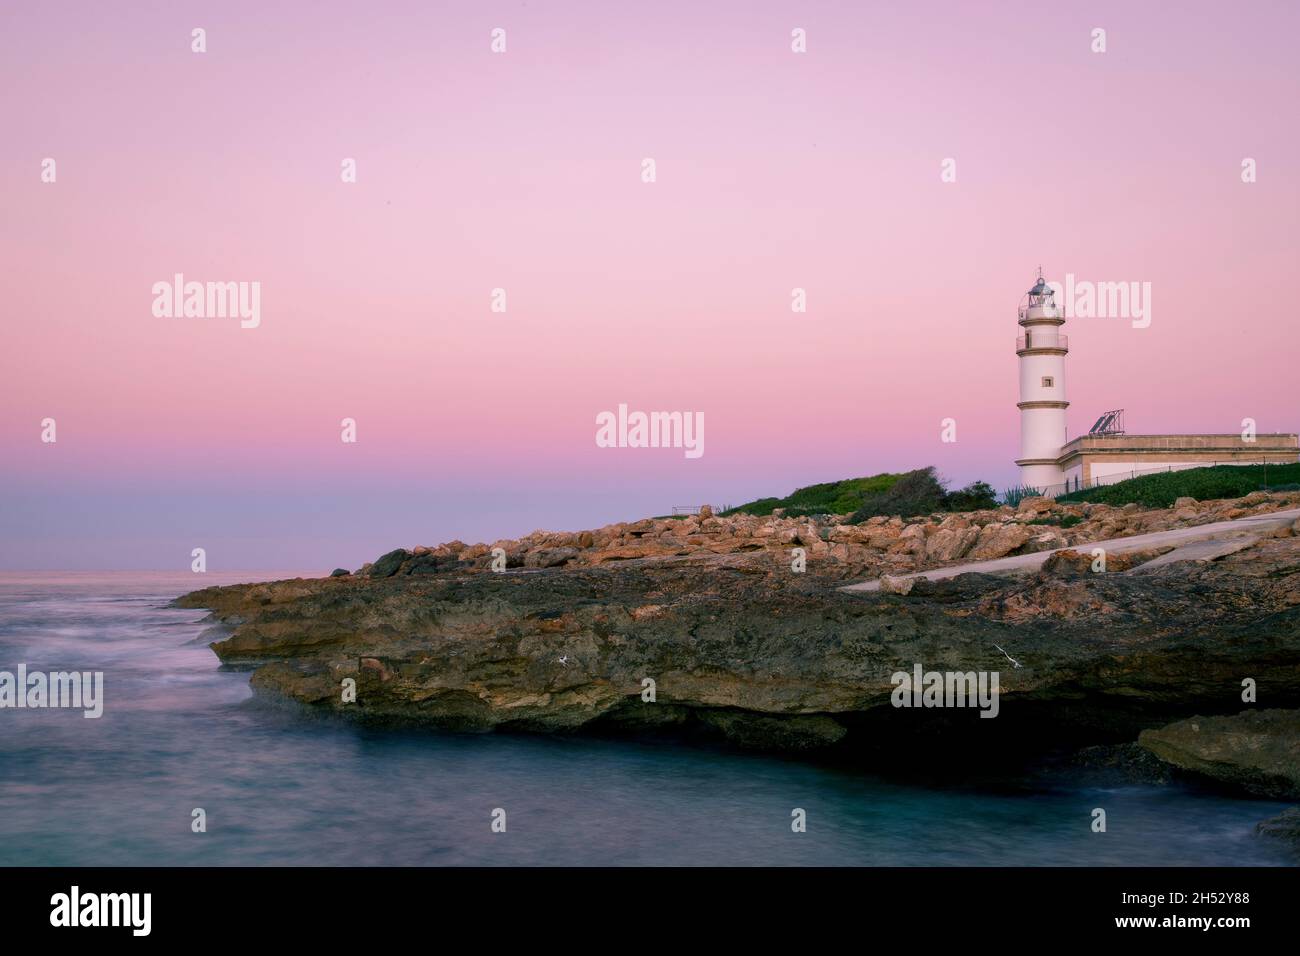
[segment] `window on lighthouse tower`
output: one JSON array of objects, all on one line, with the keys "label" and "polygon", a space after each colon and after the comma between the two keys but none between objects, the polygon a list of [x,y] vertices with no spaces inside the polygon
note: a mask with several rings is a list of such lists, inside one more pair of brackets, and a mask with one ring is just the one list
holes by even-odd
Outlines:
[{"label": "window on lighthouse tower", "polygon": [[1042,387],[1046,388],[1050,388],[1054,387],[1054,378],[1050,376],[1045,376],[1041,378]]}]

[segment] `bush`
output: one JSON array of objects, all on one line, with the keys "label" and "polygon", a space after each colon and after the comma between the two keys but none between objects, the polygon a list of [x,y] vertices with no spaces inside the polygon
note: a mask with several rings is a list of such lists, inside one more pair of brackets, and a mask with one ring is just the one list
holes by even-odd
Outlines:
[{"label": "bush", "polygon": [[818,514],[850,514],[849,521],[855,523],[877,516],[912,516],[942,511],[970,511],[997,507],[995,491],[987,482],[977,481],[950,493],[932,466],[901,474],[884,473],[873,476],[807,486],[784,498],[763,498],[726,510],[727,515],[741,513],[762,516],[771,514],[774,509],[783,508],[788,516],[804,516]]},{"label": "bush", "polygon": [[1153,474],[1074,492],[1060,497],[1058,501],[1103,503],[1117,506],[1132,503],[1148,507],[1170,507],[1178,497],[1188,496],[1201,500],[1241,497],[1253,491],[1300,482],[1300,464],[1273,465],[1222,465]]},{"label": "bush", "polygon": [[897,474],[883,473],[876,475],[813,485],[798,489],[785,498],[768,497],[729,509],[724,514],[742,513],[761,516],[771,514],[775,508],[784,508],[789,516],[804,516],[814,514],[847,514],[855,511],[869,498],[886,491],[904,476]]},{"label": "bush", "polygon": [[864,501],[849,519],[849,523],[858,523],[872,517],[883,516],[893,516],[906,517],[931,513],[942,509],[947,493],[933,466],[904,474],[887,490]]},{"label": "bush", "polygon": [[976,481],[957,491],[948,493],[945,497],[944,504],[945,510],[956,511],[973,511],[997,507],[996,493],[988,483],[981,481]]}]

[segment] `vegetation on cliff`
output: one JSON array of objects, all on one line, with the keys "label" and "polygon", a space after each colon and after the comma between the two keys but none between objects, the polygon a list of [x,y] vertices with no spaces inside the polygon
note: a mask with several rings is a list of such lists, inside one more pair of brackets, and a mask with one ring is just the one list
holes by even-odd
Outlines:
[{"label": "vegetation on cliff", "polygon": [[779,508],[789,517],[831,514],[850,514],[850,523],[858,523],[872,517],[906,517],[945,511],[971,511],[996,507],[996,494],[986,482],[975,482],[955,491],[949,491],[932,466],[903,473],[887,473],[813,485],[797,489],[785,498],[765,497],[728,510],[724,515],[743,514],[766,517]]},{"label": "vegetation on cliff", "polygon": [[726,510],[723,515],[744,514],[759,516],[770,515],[777,509],[783,509],[787,516],[795,517],[819,514],[848,514],[856,511],[868,500],[886,492],[906,475],[902,474],[882,473],[875,475],[817,484],[799,488],[784,498],[766,497]]},{"label": "vegetation on cliff", "polygon": [[1200,500],[1236,498],[1261,489],[1286,490],[1300,486],[1300,464],[1272,465],[1223,465],[1146,475],[1108,485],[1095,487],[1060,496],[1057,501],[1105,503],[1112,505],[1137,504],[1146,507],[1171,507],[1181,496]]}]

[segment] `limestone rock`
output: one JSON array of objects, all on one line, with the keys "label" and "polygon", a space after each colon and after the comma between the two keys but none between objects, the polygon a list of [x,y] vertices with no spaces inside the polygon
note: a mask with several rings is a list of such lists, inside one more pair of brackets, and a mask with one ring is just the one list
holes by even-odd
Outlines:
[{"label": "limestone rock", "polygon": [[1138,743],[1167,762],[1183,769],[1204,775],[1257,796],[1284,799],[1300,798],[1300,710],[1246,710],[1235,716],[1194,717],[1141,733]]},{"label": "limestone rock", "polygon": [[531,551],[524,556],[524,567],[529,568],[541,569],[561,566],[579,557],[581,551],[574,547],[561,547],[557,548],[544,548]]},{"label": "limestone rock", "polygon": [[[1046,749],[1064,740],[1130,739],[1176,715],[1218,707],[1248,673],[1267,678],[1271,700],[1300,700],[1300,605],[1300,538],[1270,539],[1216,561],[1179,563],[1144,574],[1085,574],[1066,580],[967,574],[934,583],[896,576],[925,569],[913,555],[883,553],[844,543],[860,577],[883,576],[885,593],[843,592],[828,574],[829,556],[792,575],[787,552],[743,535],[699,536],[725,545],[726,554],[684,543],[681,554],[664,554],[659,536],[623,537],[609,531],[610,545],[546,573],[496,575],[438,552],[404,560],[450,562],[447,572],[286,581],[203,589],[176,601],[177,606],[206,608],[233,629],[211,645],[223,663],[254,667],[253,688],[352,719],[457,730],[600,731],[698,727],[748,746],[828,746],[838,734],[871,747],[917,747],[908,732],[897,734],[889,674],[919,661],[936,671],[1002,668],[1003,714]],[[1187,761],[1227,765],[1219,774],[1274,792],[1296,786],[1284,769],[1300,732],[1280,724],[1267,732],[1248,726],[1233,738],[1200,750],[1174,737]],[[358,680],[358,700],[342,706],[337,689],[343,676]],[[658,702],[648,706],[640,697],[645,676],[656,679]],[[589,564],[590,558],[623,549],[629,559]],[[959,722],[930,742],[961,739]],[[995,643],[1026,665],[1009,670]],[[1258,721],[1278,712],[1247,713]],[[532,551],[508,542],[522,558]]]},{"label": "limestone rock", "polygon": [[966,557],[975,560],[997,559],[1006,556],[1017,550],[1027,543],[1033,535],[1032,531],[1023,524],[1009,523],[1005,524],[988,524],[982,528],[974,545]]},{"label": "limestone rock", "polygon": [[1051,511],[1057,506],[1053,499],[1041,496],[1030,496],[1022,499],[1017,506],[1018,513],[1043,514]]},{"label": "limestone rock", "polygon": [[942,528],[926,540],[926,559],[932,562],[949,563],[962,557],[976,541],[980,534],[980,529],[971,525],[961,528]]},{"label": "limestone rock", "polygon": [[914,588],[918,579],[914,577],[898,577],[886,575],[880,578],[880,591],[887,594],[908,595]]},{"label": "limestone rock", "polygon": [[1059,531],[1051,530],[1031,536],[1028,542],[1021,549],[1021,553],[1035,553],[1053,550],[1068,546],[1068,541]]}]

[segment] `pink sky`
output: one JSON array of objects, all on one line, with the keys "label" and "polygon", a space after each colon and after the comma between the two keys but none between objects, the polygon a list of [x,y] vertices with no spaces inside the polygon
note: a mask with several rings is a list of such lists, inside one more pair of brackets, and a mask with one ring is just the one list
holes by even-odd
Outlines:
[{"label": "pink sky", "polygon": [[[1248,416],[1265,432],[1300,428],[1294,369],[1300,338],[1293,310],[1300,187],[1294,4],[994,4],[701,3],[389,4],[381,14],[354,3],[85,3],[6,4],[0,14],[0,288],[4,304],[0,337],[0,567],[185,567],[192,547],[207,547],[210,568],[356,566],[390,547],[596,525],[704,502],[732,503],[818,481],[933,464],[955,482],[1015,483],[1018,440],[1015,307],[1041,262],[1049,277],[1153,283],[1153,324],[1083,318],[1067,325],[1072,435],[1109,407],[1125,407],[1130,431],[1236,431]],[[595,415],[618,406],[704,412],[707,453],[595,447]],[[194,280],[261,282],[262,326],[243,330],[236,319],[154,318],[151,286],[179,272]],[[507,29],[508,53],[489,52],[491,28]],[[340,442],[341,418],[357,419],[359,443]],[[791,288],[807,288],[808,313],[790,312]],[[507,289],[508,313],[489,312],[492,288]],[[189,52],[194,26],[207,29],[208,53]],[[958,420],[958,442],[940,443],[942,418]],[[808,53],[790,52],[792,28],[807,29]],[[1242,158],[1257,159],[1258,183],[1240,182]],[[58,420],[58,443],[39,441],[44,417]],[[1090,52],[1092,28],[1107,29],[1107,53]],[[340,182],[343,158],[357,159],[358,183]],[[658,182],[640,182],[642,158],[656,159]],[[939,181],[943,158],[957,160],[957,183]],[[57,183],[40,182],[43,158],[57,160]]]}]

